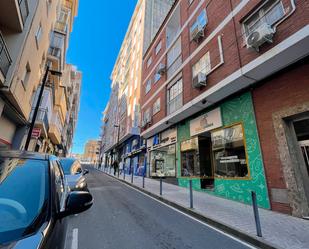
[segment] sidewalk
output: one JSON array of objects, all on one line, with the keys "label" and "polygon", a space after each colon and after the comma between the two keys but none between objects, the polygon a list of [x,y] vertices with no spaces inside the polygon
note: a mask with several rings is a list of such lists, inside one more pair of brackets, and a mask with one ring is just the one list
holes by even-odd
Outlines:
[{"label": "sidewalk", "polygon": [[[243,234],[246,234],[254,238],[277,248],[296,249],[309,249],[309,221],[263,209],[259,209],[263,238],[261,239],[256,236],[256,232],[253,211],[251,206],[221,198],[213,196],[203,192],[193,191],[194,207],[193,211],[209,219],[219,223]],[[162,198],[167,201],[183,207],[190,212],[189,193],[189,189],[166,183],[163,182],[163,191]],[[145,178],[145,190],[153,195],[159,197],[160,189],[160,182],[157,180]],[[133,185],[142,189],[142,177],[134,176],[133,179]],[[125,180],[126,182],[131,184],[131,175],[126,175]],[[119,180],[123,180],[123,175],[119,175]],[[113,177],[113,170],[111,173]]]}]

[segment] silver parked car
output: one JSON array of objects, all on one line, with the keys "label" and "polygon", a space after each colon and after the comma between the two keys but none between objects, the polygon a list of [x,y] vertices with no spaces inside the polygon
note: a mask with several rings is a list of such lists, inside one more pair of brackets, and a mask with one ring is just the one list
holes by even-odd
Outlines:
[{"label": "silver parked car", "polygon": [[86,169],[83,170],[79,160],[72,158],[60,158],[60,162],[67,180],[69,186],[71,191],[88,191],[87,183],[85,177],[83,176],[90,172]]}]

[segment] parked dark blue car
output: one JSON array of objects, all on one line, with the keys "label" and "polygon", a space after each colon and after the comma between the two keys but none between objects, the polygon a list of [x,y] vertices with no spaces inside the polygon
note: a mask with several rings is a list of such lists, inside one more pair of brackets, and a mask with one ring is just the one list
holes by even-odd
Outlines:
[{"label": "parked dark blue car", "polygon": [[68,185],[57,157],[49,155],[28,152],[8,151],[0,151],[0,248],[21,249],[63,249],[66,235],[66,216],[79,213],[89,209],[92,205],[93,199],[90,193],[78,191],[70,193]]}]

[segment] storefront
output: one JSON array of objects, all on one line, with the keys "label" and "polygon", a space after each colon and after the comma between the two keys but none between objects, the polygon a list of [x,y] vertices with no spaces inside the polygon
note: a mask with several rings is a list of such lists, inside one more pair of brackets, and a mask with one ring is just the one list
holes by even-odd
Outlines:
[{"label": "storefront", "polygon": [[258,203],[261,207],[270,208],[264,170],[258,138],[252,101],[250,92],[242,95],[204,112],[178,125],[178,159],[178,181],[180,186],[188,187],[188,179],[192,177],[194,189],[203,190],[216,195],[246,203],[251,203],[251,191],[256,191],[258,198]]},{"label": "storefront", "polygon": [[123,169],[126,174],[131,174],[133,170],[133,175],[138,175],[142,176],[145,172],[146,168],[146,164],[145,157],[146,148],[144,140],[142,139],[138,136],[135,136],[130,139],[126,141],[123,152],[122,161],[122,163],[124,167]]},{"label": "storefront", "polygon": [[165,131],[147,140],[147,146],[149,158],[149,163],[150,167],[149,172],[150,177],[176,177],[176,151],[177,135],[177,131],[176,127]]}]

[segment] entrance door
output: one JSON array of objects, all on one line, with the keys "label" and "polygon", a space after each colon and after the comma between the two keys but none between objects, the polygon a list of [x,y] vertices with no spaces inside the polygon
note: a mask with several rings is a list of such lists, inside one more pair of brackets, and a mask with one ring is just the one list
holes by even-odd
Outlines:
[{"label": "entrance door", "polygon": [[297,140],[301,153],[298,153],[299,157],[300,167],[300,171],[303,181],[303,183],[305,191],[307,197],[307,201],[309,201],[309,120],[308,116],[304,118],[293,122],[293,124]]},{"label": "entrance door", "polygon": [[303,155],[307,170],[307,171],[309,175],[309,140],[305,140],[303,141],[299,141],[299,145]]}]

